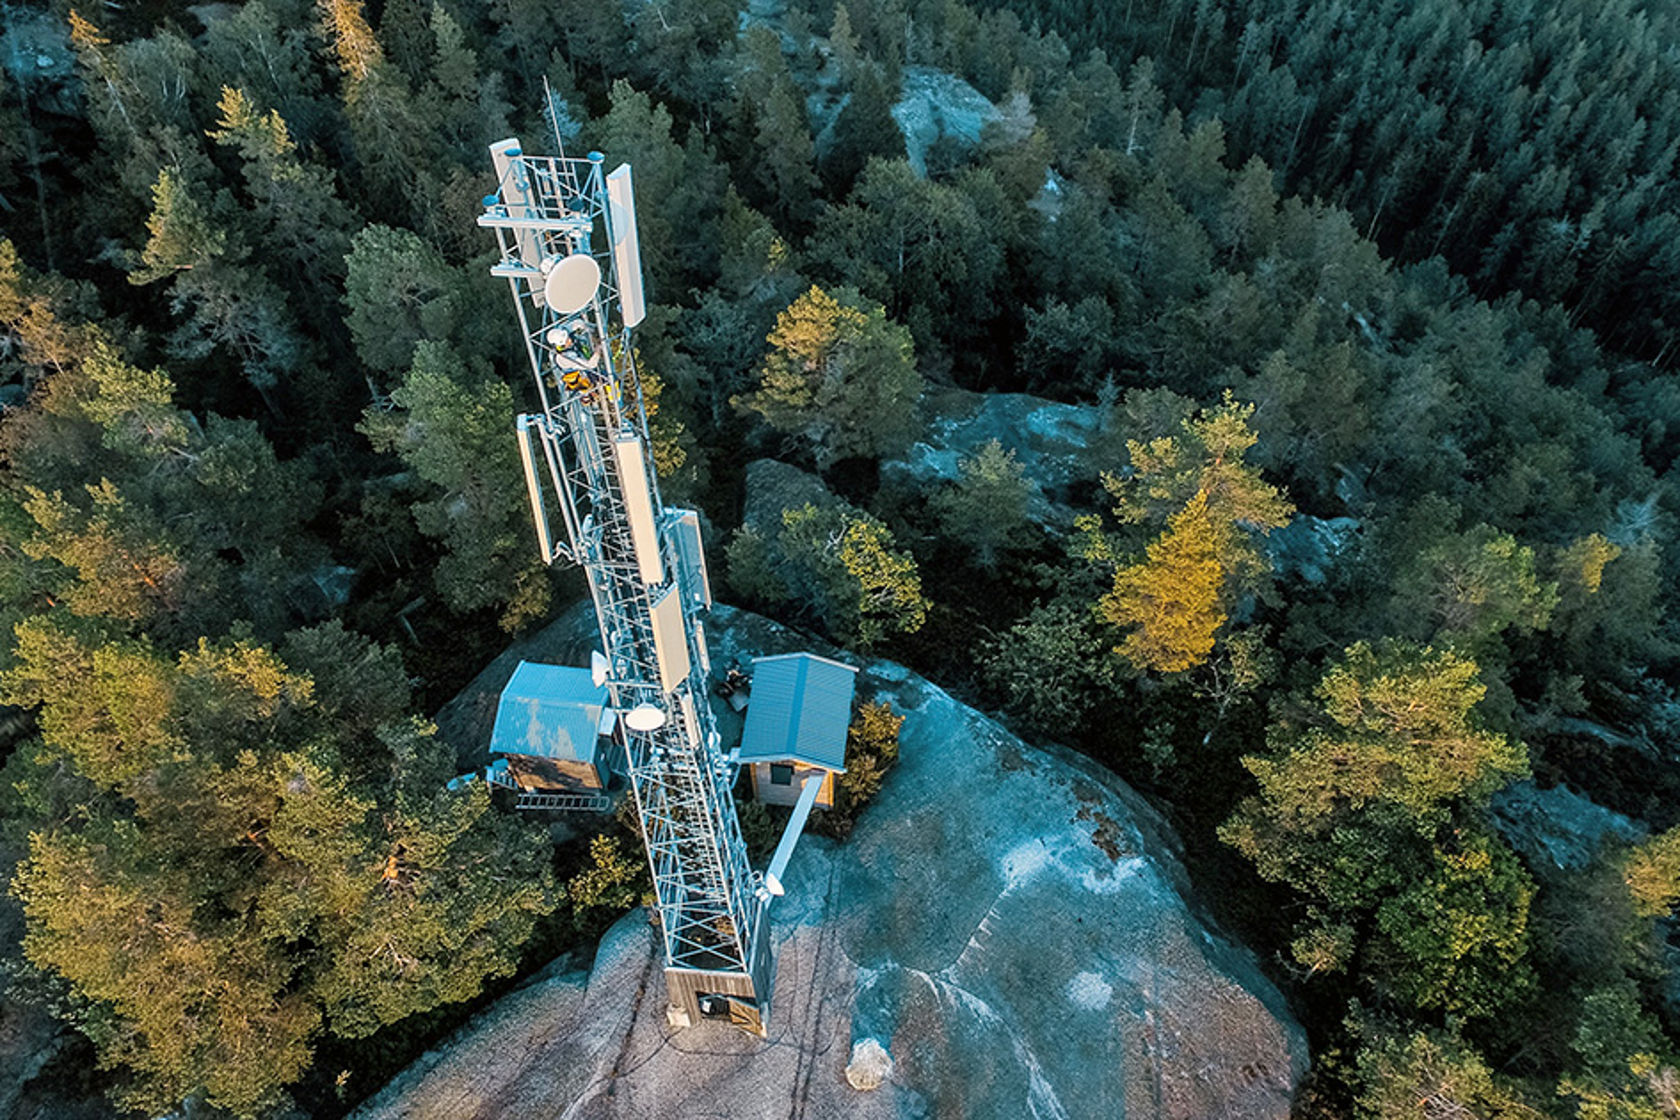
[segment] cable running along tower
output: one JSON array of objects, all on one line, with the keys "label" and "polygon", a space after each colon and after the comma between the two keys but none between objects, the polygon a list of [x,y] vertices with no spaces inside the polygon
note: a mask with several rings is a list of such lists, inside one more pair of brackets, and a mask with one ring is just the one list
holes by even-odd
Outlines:
[{"label": "cable running along tower", "polygon": [[763,1036],[771,979],[767,906],[772,894],[750,869],[731,793],[735,769],[724,757],[705,689],[709,663],[701,615],[710,602],[697,513],[662,507],[630,332],[645,316],[630,166],[621,165],[607,175],[600,152],[583,159],[526,155],[516,139],[490,146],[498,184],[477,224],[494,231],[501,252],[490,273],[508,279],[542,411],[517,417],[516,427],[542,558],[579,564],[586,574],[598,620],[602,653],[594,657],[595,681],[608,687],[654,882],[673,1024],[718,1018]]}]

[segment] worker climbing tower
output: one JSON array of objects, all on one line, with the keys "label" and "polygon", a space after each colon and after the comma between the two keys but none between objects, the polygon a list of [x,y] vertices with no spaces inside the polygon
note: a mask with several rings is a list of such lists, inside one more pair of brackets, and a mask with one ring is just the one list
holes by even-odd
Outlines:
[{"label": "worker climbing tower", "polygon": [[673,1023],[720,1018],[763,1036],[771,982],[767,909],[772,889],[750,869],[731,793],[735,767],[724,757],[705,689],[709,663],[701,614],[711,605],[697,513],[661,505],[631,333],[645,315],[630,166],[622,164],[609,174],[598,151],[583,159],[525,154],[516,139],[490,146],[498,190],[485,198],[478,224],[495,232],[501,252],[490,273],[508,279],[542,411],[517,417],[516,428],[543,560],[575,563],[585,571],[598,620],[601,650],[593,656],[593,683],[608,690],[614,741],[621,744],[654,882]]}]

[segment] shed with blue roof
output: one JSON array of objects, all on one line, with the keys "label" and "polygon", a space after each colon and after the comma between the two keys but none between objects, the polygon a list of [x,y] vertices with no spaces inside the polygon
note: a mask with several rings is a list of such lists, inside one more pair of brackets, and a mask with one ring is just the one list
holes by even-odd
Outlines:
[{"label": "shed with blue roof", "polygon": [[806,776],[821,775],[823,783],[816,805],[831,809],[834,802],[834,775],[845,771],[845,753],[857,668],[806,652],[755,658],[749,705],[739,755],[740,763],[750,766],[754,793],[759,800],[774,804],[795,805]]},{"label": "shed with blue roof", "polygon": [[607,687],[594,683],[590,670],[522,661],[502,692],[491,737],[490,753],[507,757],[509,776],[524,789],[551,790],[605,789],[610,775],[603,738],[611,732],[613,719]]}]

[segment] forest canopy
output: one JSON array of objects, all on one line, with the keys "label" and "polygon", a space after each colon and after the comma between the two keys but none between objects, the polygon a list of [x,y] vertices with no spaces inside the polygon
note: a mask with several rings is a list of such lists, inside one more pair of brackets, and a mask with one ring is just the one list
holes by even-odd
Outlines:
[{"label": "forest canopy", "polygon": [[[1680,10],[1670,3],[1285,3],[1280,0],[813,0],[740,9],[732,0],[287,0],[80,7],[48,0],[7,8],[0,123],[0,852],[23,933],[7,953],[5,998],[49,1006],[79,1033],[80,1088],[159,1113],[194,1098],[238,1116],[341,1115],[503,985],[591,938],[646,891],[633,825],[554,846],[541,824],[445,786],[485,745],[446,741],[429,718],[499,651],[585,596],[581,579],[539,564],[510,426],[534,394],[488,238],[473,221],[491,181],[486,145],[512,135],[633,164],[650,309],[635,346],[665,492],[704,511],[726,595],[847,646],[896,658],[1032,736],[1073,746],[1142,788],[1183,834],[1198,891],[1282,983],[1319,1060],[1296,1105],[1299,1116],[1671,1116],[1680,1064],[1669,923],[1680,893],[1675,517],[1680,245],[1673,182],[1680,137]],[[906,469],[931,426],[1016,393],[1076,407],[1088,422],[1068,477],[1051,483],[1004,431],[930,476]],[[1628,823],[1567,867],[1539,856],[1497,807],[1512,784],[1566,785]],[[766,457],[804,469],[821,484],[761,524],[744,524],[746,463]],[[969,131],[917,132],[903,106],[947,82],[986,104]]]}]

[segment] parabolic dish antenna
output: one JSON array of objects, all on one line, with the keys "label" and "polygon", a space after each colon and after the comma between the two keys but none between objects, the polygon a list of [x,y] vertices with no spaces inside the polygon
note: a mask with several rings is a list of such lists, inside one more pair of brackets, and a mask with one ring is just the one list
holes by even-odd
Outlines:
[{"label": "parabolic dish antenna", "polygon": [[552,310],[562,315],[571,315],[580,311],[590,303],[600,283],[601,275],[599,265],[587,254],[573,254],[562,259],[548,272],[544,287],[544,300]]},{"label": "parabolic dish antenna", "polygon": [[652,704],[642,704],[630,710],[624,717],[624,722],[630,729],[641,732],[656,730],[666,722],[666,713],[660,708]]}]

